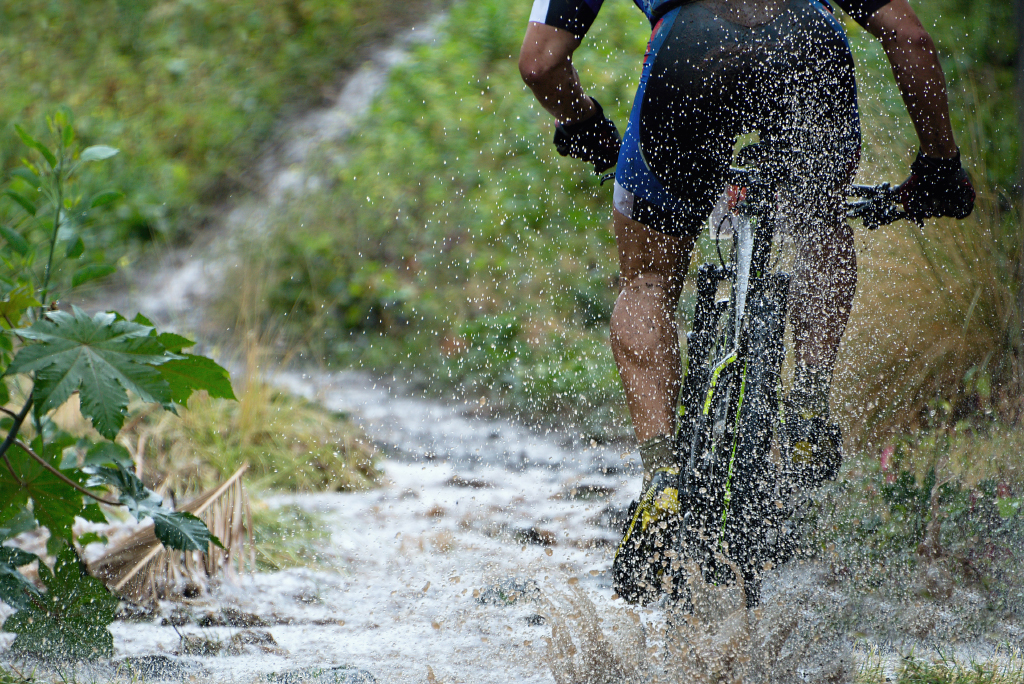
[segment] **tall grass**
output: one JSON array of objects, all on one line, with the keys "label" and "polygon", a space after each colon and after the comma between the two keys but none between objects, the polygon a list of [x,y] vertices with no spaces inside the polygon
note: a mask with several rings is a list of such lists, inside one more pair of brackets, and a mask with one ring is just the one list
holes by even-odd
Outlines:
[{"label": "tall grass", "polygon": [[[974,181],[978,199],[973,215],[964,220],[928,220],[922,229],[907,221],[871,233],[858,235],[859,279],[858,294],[839,364],[836,403],[844,410],[856,442],[932,424],[945,405],[952,410],[952,421],[968,416],[994,418],[1010,424],[1018,423],[1024,409],[1024,369],[1022,327],[1024,320],[1024,235],[1021,224],[1021,207],[1014,204],[996,180],[1006,178],[1004,158],[997,172],[989,167],[990,143],[985,113],[963,106],[956,111],[963,126],[957,133],[964,162]],[[917,142],[905,121],[894,120],[891,109],[872,109],[877,102],[893,102],[892,85],[869,81],[865,122],[865,159],[860,176],[870,181],[902,179]],[[966,106],[981,99],[973,83],[951,78],[951,99]]]},{"label": "tall grass", "polygon": [[954,417],[983,414],[1016,424],[1024,408],[1024,366],[1021,327],[1024,310],[1021,263],[1022,235],[1018,212],[1002,209],[1000,198],[981,181],[975,215],[963,221],[943,220],[929,223],[923,231],[914,226],[896,226],[870,238],[878,241],[860,250],[860,291],[845,344],[837,398],[852,420],[858,437],[914,428],[930,422],[944,402],[954,407]]},{"label": "tall grass", "polygon": [[1011,651],[1010,653],[1000,652],[991,660],[973,660],[966,662],[939,652],[934,659],[923,659],[914,655],[906,656],[896,667],[896,680],[889,678],[886,673],[884,660],[878,654],[869,654],[869,661],[857,674],[855,680],[857,684],[883,684],[894,681],[898,684],[1017,684],[1024,681],[1024,665],[1019,652]]},{"label": "tall grass", "polygon": [[[378,453],[364,432],[347,416],[336,414],[314,403],[275,388],[266,381],[261,370],[267,356],[265,346],[249,345],[242,371],[232,379],[238,402],[211,398],[204,393],[197,393],[175,414],[167,412],[155,413],[145,405],[134,403],[129,407],[130,417],[116,440],[132,454],[139,475],[153,489],[193,492],[208,490],[223,481],[245,462],[250,465],[245,477],[247,486],[260,490],[309,492],[326,490],[351,491],[377,487],[381,474],[377,467]],[[58,426],[76,436],[94,437],[90,423],[82,417],[75,396],[54,416]]]}]

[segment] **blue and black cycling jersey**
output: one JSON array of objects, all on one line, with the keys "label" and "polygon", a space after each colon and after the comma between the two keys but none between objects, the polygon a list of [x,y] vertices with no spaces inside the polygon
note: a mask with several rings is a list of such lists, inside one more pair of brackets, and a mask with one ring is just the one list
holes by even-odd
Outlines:
[{"label": "blue and black cycling jersey", "polygon": [[[530,20],[566,30],[580,38],[587,33],[600,10],[604,0],[535,0]],[[836,4],[862,25],[873,14],[892,0],[834,0]],[[669,11],[686,3],[689,0],[633,0],[651,22],[652,26]]]},{"label": "blue and black cycling jersey", "polygon": [[[616,167],[614,205],[620,214],[659,232],[680,236],[698,233],[722,189],[738,135],[756,132],[768,157],[764,171],[785,179],[787,194],[784,204],[804,216],[841,214],[846,187],[852,180],[861,152],[854,63],[843,27],[823,0],[766,0],[762,3],[739,0],[695,0],[671,4],[670,0],[634,0],[655,25]],[[536,0],[533,19],[569,30],[578,36],[586,32],[601,6],[601,0]],[[840,5],[863,20],[890,0],[840,0]]]}]

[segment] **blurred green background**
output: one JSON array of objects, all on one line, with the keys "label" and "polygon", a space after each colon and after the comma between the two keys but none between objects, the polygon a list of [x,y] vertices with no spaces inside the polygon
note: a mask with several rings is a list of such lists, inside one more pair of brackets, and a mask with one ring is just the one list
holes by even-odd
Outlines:
[{"label": "blurred green background", "polygon": [[[449,5],[434,42],[413,47],[409,60],[394,70],[358,134],[316,152],[324,188],[273,209],[270,230],[241,241],[242,260],[217,311],[229,327],[242,321],[284,347],[331,365],[356,366],[409,378],[432,391],[486,399],[532,420],[573,421],[598,438],[628,434],[621,391],[607,345],[607,325],[616,292],[617,264],[609,226],[611,186],[602,187],[583,165],[557,156],[549,143],[553,125],[518,78],[516,59],[531,3],[485,0]],[[99,141],[119,146],[123,153],[85,181],[84,193],[115,186],[127,197],[91,236],[90,248],[133,257],[188,240],[215,224],[217,208],[257,190],[252,162],[273,143],[277,123],[333,99],[345,73],[359,65],[366,51],[436,5],[403,2],[399,8],[362,0],[132,0],[7,2],[0,3],[0,165],[9,170],[24,153],[13,133],[14,122],[45,138],[44,116],[60,104],[72,107],[83,145]],[[836,398],[858,438],[927,423],[930,402],[940,398],[973,412],[993,410],[1012,422],[1020,412],[1020,232],[1014,199],[1018,153],[1015,23],[1011,1],[936,0],[916,7],[939,47],[949,83],[956,129],[981,195],[977,217],[960,224],[932,222],[923,235],[904,225],[861,237],[861,291],[840,375],[849,391]],[[865,134],[864,180],[899,180],[904,177],[917,145],[884,57],[874,39],[846,21],[858,64]],[[607,4],[576,58],[585,85],[622,126],[627,118],[649,30],[642,15],[625,0]],[[972,341],[947,348],[970,308]],[[894,364],[905,368],[882,386],[871,377]],[[17,205],[0,199],[0,221],[17,214]],[[884,321],[904,327],[896,337],[877,334]]]}]

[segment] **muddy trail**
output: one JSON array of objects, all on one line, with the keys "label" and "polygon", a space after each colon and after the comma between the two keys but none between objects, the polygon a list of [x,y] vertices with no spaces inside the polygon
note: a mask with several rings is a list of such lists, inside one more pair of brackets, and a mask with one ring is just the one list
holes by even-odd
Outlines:
[{"label": "muddy trail", "polygon": [[[603,684],[610,682],[848,682],[869,665],[891,674],[903,653],[945,643],[968,659],[995,657],[1000,648],[1024,643],[1012,623],[971,627],[984,608],[981,597],[956,588],[945,600],[892,604],[878,598],[848,596],[830,581],[827,567],[796,562],[767,573],[762,608],[748,612],[738,591],[695,584],[696,615],[682,616],[660,607],[632,611],[613,595],[609,569],[627,506],[639,487],[639,458],[625,447],[591,444],[569,433],[535,431],[511,421],[480,417],[476,406],[411,398],[400,385],[356,373],[262,369],[267,381],[356,419],[382,452],[383,487],[369,492],[273,495],[263,499],[271,507],[296,506],[321,515],[331,534],[314,567],[228,578],[198,598],[160,604],[157,611],[113,623],[116,659],[74,671],[75,681],[344,682],[542,682]],[[94,301],[90,308],[142,311],[159,323],[202,336],[210,333],[205,313],[233,262],[238,236],[260,230],[277,204],[295,200],[322,182],[309,168],[317,145],[349,136],[412,43],[433,41],[441,16],[401,35],[392,46],[379,50],[347,82],[334,105],[291,122],[257,171],[263,191],[224,211],[222,223],[190,247],[168,253],[152,268],[136,269],[125,286]],[[14,635],[0,633],[0,661],[9,662],[4,651]],[[15,663],[20,667],[48,672],[45,663]]]}]

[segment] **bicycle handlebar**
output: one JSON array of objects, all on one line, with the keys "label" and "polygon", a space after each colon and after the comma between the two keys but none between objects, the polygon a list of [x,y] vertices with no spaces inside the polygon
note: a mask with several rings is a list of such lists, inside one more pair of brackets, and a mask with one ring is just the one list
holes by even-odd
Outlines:
[{"label": "bicycle handlebar", "polygon": [[[883,225],[888,225],[903,219],[912,220],[905,211],[897,208],[896,190],[888,182],[873,186],[854,184],[849,188],[848,195],[851,199],[847,201],[847,218],[860,218],[869,230],[875,230]],[[772,185],[757,178],[756,169],[731,167],[727,175],[727,180],[730,184],[747,188],[748,194],[755,197],[765,197],[768,193]]]},{"label": "bicycle handlebar", "polygon": [[[847,216],[851,218],[861,218],[865,226],[870,230],[875,230],[883,225],[888,225],[902,219],[914,220],[905,211],[897,208],[896,189],[891,187],[890,183],[884,183],[875,186],[853,185],[849,194],[852,197],[862,198],[861,200],[847,200]],[[915,221],[920,225],[921,221]]]}]

